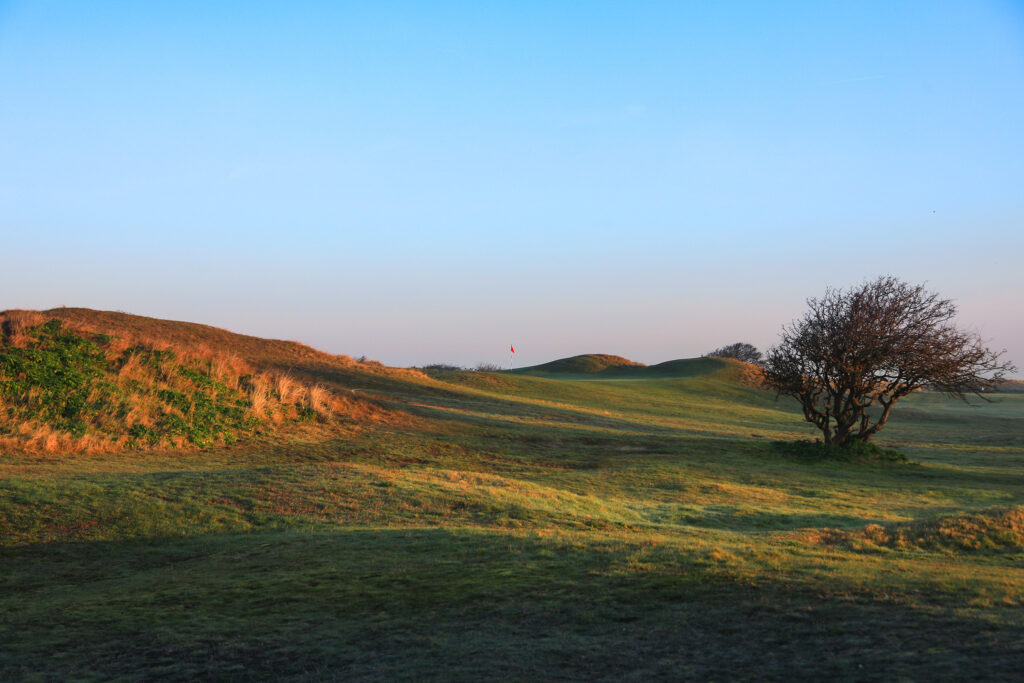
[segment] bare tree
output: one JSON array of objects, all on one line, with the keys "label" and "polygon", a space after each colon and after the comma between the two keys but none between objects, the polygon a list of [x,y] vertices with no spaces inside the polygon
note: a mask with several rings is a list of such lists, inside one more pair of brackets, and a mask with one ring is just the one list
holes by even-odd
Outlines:
[{"label": "bare tree", "polygon": [[822,430],[825,443],[841,445],[856,441],[867,441],[885,425],[896,402],[907,394],[926,386],[964,400],[970,395],[979,396],[1015,370],[1010,362],[999,362],[1002,354],[989,350],[977,334],[957,329],[952,322],[957,310],[953,302],[926,290],[923,285],[911,285],[891,277],[883,277],[847,290],[828,289],[821,299],[808,299],[809,311],[783,329],[780,342],[768,351],[764,369],[764,381],[779,394],[792,396],[801,403],[805,419]]},{"label": "bare tree", "polygon": [[710,357],[731,358],[754,364],[760,364],[762,359],[762,354],[757,348],[748,343],[735,343],[721,347],[704,355]]}]

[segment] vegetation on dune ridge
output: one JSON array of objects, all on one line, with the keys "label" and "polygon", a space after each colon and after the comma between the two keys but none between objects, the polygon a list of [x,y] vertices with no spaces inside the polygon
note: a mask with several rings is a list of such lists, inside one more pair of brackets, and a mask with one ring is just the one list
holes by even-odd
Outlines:
[{"label": "vegetation on dune ridge", "polygon": [[996,507],[976,512],[947,515],[932,519],[882,525],[872,524],[859,531],[847,531],[836,529],[829,529],[811,534],[820,542],[828,544],[838,544],[857,550],[867,550],[879,548],[900,549],[939,550],[952,553],[961,552],[1024,552],[1024,506],[1018,505],[1010,507]]},{"label": "vegetation on dune ridge", "polygon": [[763,372],[757,365],[733,358],[703,357],[671,360],[651,365],[636,363],[617,356],[602,354],[587,354],[554,361],[544,364],[511,370],[510,374],[532,376],[555,379],[628,380],[674,379],[716,375],[724,381],[735,382],[755,387],[761,387],[763,382]]},{"label": "vegetation on dune ridge", "polygon": [[358,376],[364,380],[362,384],[370,386],[375,376],[387,384],[388,380],[415,381],[426,379],[422,373],[416,370],[388,367],[377,361],[327,353],[298,342],[263,338],[241,334],[204,324],[159,319],[119,312],[67,307],[38,311],[7,311],[0,316],[34,316],[40,320],[59,319],[75,330],[115,336],[125,340],[147,342],[204,353],[226,352],[244,361],[258,371],[290,372],[305,380],[318,381],[329,370],[337,376],[347,378]]},{"label": "vegetation on dune ridge", "polygon": [[757,365],[761,363],[763,359],[762,353],[755,347],[751,344],[744,342],[737,342],[716,349],[705,354],[704,356],[724,358],[732,358]]},{"label": "vegetation on dune ridge", "polygon": [[230,443],[257,430],[299,421],[324,420],[347,409],[346,402],[319,385],[300,382],[286,374],[256,371],[242,359],[224,352],[185,348],[156,340],[133,340],[67,327],[61,320],[27,312],[6,312],[0,319],[0,442],[7,446],[47,451],[87,451],[139,447],[198,447]]},{"label": "vegetation on dune ridge", "polygon": [[580,374],[599,373],[618,368],[637,368],[644,367],[644,364],[633,361],[620,356],[608,354],[583,354],[576,356],[560,359],[539,365],[516,369],[515,372],[558,373]]}]

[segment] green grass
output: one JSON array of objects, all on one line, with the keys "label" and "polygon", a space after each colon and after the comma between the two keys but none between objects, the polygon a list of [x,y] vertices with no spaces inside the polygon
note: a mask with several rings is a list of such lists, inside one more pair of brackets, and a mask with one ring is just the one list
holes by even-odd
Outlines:
[{"label": "green grass", "polygon": [[[136,346],[111,348],[114,338],[108,335],[81,333],[68,329],[58,318],[26,329],[27,343],[22,346],[12,345],[0,334],[0,434],[20,435],[19,426],[40,425],[71,437],[95,436],[106,442],[126,441],[131,447],[153,446],[178,436],[190,444],[205,446],[221,441],[230,442],[253,431],[260,424],[247,413],[252,404],[243,392],[230,388],[213,376],[211,363],[177,357],[176,352]],[[130,419],[144,404],[152,415],[147,424]],[[121,371],[132,363],[140,369],[133,376],[123,377]]]},{"label": "green grass", "polygon": [[298,432],[235,448],[58,456],[8,452],[0,455],[0,679],[221,678],[345,679],[620,678],[1014,679],[1024,656],[1024,559],[1018,507],[1024,504],[1024,394],[1006,394],[979,408],[921,393],[899,405],[879,441],[911,461],[817,459],[771,445],[815,436],[793,405],[742,383],[739,365],[709,358],[622,377],[437,371],[429,377],[319,376],[337,389],[356,389],[405,419],[352,425],[332,434]]},{"label": "green grass", "polygon": [[30,329],[32,343],[25,348],[0,344],[0,395],[8,406],[4,417],[11,421],[41,420],[79,437],[87,431],[87,417],[99,411],[116,399],[117,387],[103,377],[108,371],[108,362],[99,344],[103,339],[90,339],[68,332],[57,319]]},{"label": "green grass", "polygon": [[586,354],[549,362],[545,364],[512,370],[509,373],[561,379],[648,379],[693,377],[735,367],[723,359],[710,357],[674,360],[650,366],[642,365],[621,357],[602,354]]}]

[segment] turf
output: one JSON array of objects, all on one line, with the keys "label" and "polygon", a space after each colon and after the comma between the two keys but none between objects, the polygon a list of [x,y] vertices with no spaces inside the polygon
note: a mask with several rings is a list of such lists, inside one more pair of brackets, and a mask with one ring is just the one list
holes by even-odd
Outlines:
[{"label": "turf", "polygon": [[[1024,505],[1024,394],[997,394],[992,403],[972,407],[924,392],[899,405],[879,444],[901,451],[910,462],[817,460],[772,445],[814,436],[793,405],[742,382],[743,367],[725,360],[697,360],[632,377],[463,372],[401,373],[289,351],[291,361],[337,391],[357,391],[391,418],[347,421],[333,429],[296,430],[235,446],[186,451],[134,451],[66,456],[9,451],[0,455],[0,679],[198,679],[382,680],[511,678],[885,679],[1018,678],[1024,653],[1024,572],[1020,505]],[[267,352],[265,363],[285,362]]]}]

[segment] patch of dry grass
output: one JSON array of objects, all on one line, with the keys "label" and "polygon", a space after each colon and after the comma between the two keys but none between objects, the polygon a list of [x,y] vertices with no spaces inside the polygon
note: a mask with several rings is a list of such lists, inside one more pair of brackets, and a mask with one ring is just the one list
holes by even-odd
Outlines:
[{"label": "patch of dry grass", "polygon": [[0,313],[0,329],[9,344],[16,346],[23,346],[33,338],[26,332],[31,328],[43,322],[44,318],[42,314],[36,311],[26,310],[11,310]]},{"label": "patch of dry grass", "polygon": [[812,539],[819,543],[839,545],[856,550],[865,550],[875,548],[937,550],[954,552],[991,551],[1024,551],[1024,506],[990,508],[982,511],[943,516],[937,518],[882,525],[873,523],[858,531],[847,531],[836,529],[826,529],[811,533]]}]

